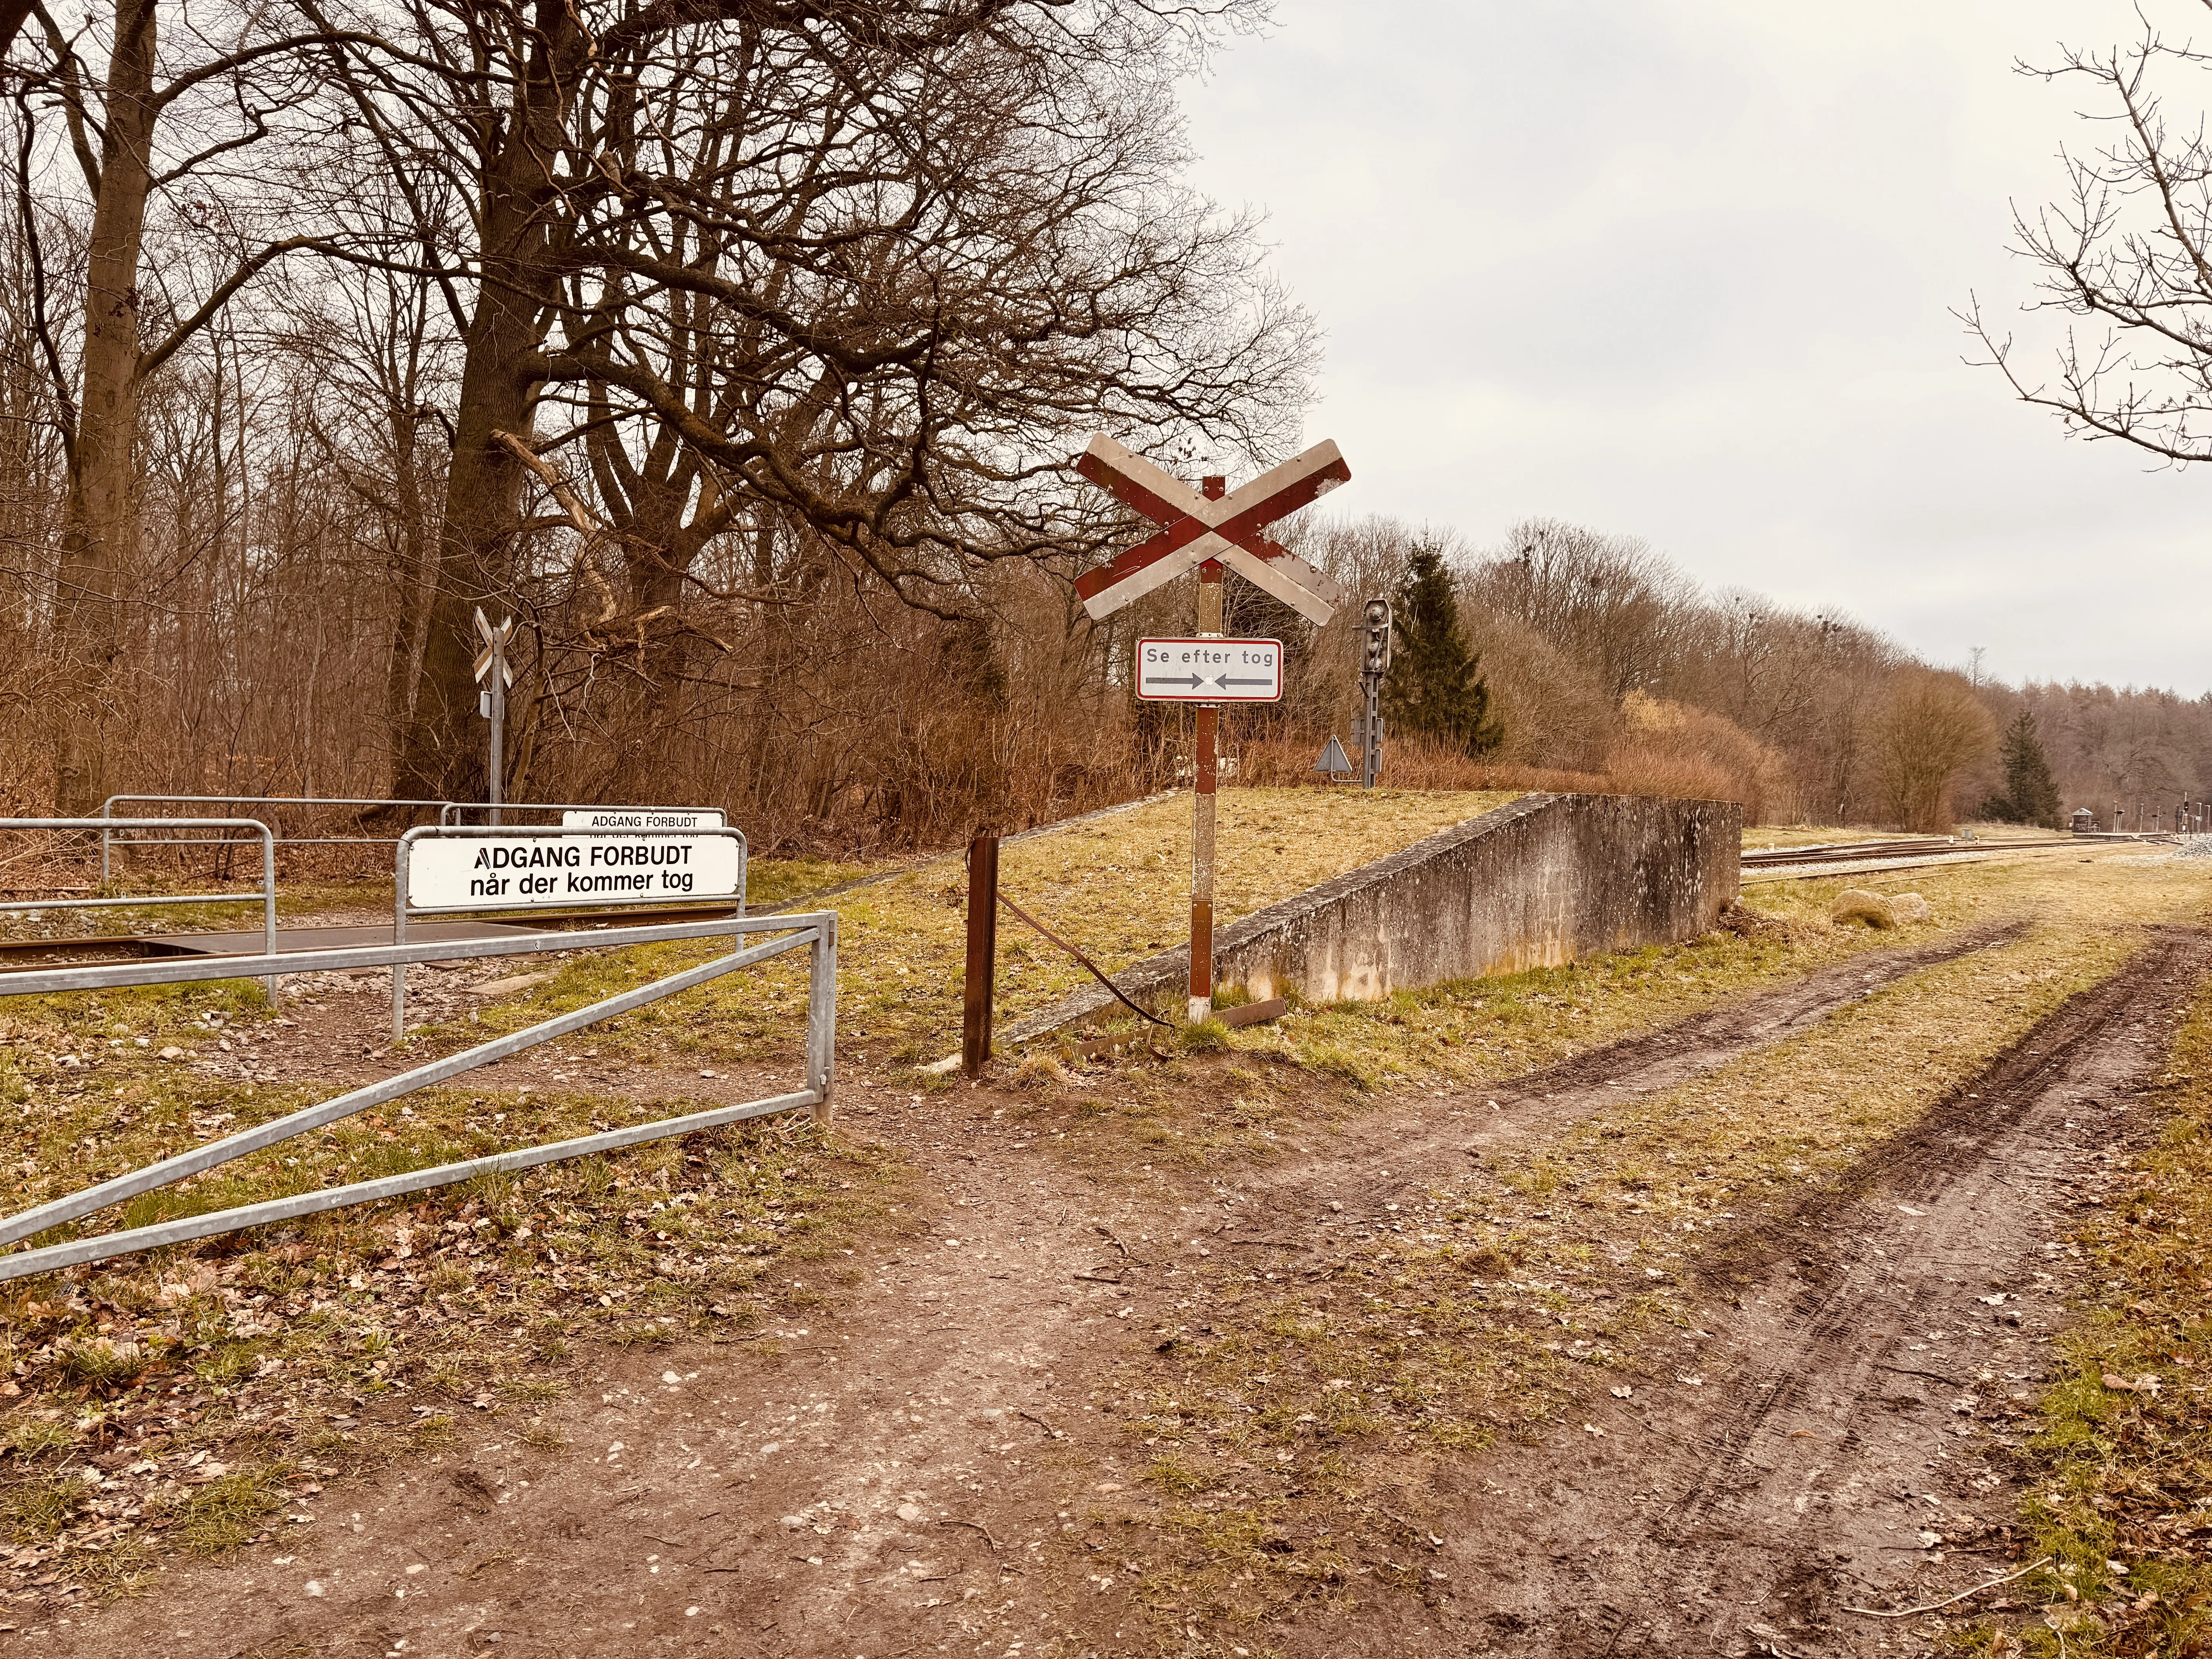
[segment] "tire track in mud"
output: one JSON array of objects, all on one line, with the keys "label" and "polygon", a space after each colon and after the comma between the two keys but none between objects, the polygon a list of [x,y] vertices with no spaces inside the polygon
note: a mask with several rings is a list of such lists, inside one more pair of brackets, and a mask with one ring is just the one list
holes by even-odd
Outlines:
[{"label": "tire track in mud", "polygon": [[[461,1433],[441,1466],[400,1465],[348,1488],[343,1522],[242,1556],[236,1567],[176,1569],[152,1601],[107,1608],[53,1636],[55,1653],[116,1651],[143,1637],[157,1655],[215,1656],[261,1641],[336,1654],[472,1650],[497,1632],[513,1651],[711,1650],[728,1644],[777,1656],[894,1653],[921,1646],[992,1654],[1101,1617],[1030,1550],[1060,1532],[1071,1480],[1119,1479],[1129,1450],[1083,1402],[1087,1379],[1128,1358],[1172,1297],[1165,1259],[1136,1263],[1114,1230],[1162,1259],[1167,1234],[1189,1232],[1207,1200],[1197,1193],[1136,1194],[984,1141],[1013,1131],[943,1124],[927,1105],[897,1106],[897,1091],[847,1085],[855,1111],[898,1116],[878,1131],[928,1169],[937,1198],[910,1238],[878,1247],[840,1310],[775,1320],[798,1346],[782,1360],[693,1346],[598,1361],[587,1395],[544,1415],[577,1451],[528,1450],[491,1426]],[[1774,989],[1456,1098],[1480,1113],[1446,1117],[1418,1100],[1374,1115],[1319,1154],[1243,1181],[1290,1209],[1302,1192],[1340,1190],[1360,1210],[1389,1197],[1364,1166],[1377,1152],[1407,1187],[1462,1166],[1468,1151],[1580,1120],[1639,1091],[1662,1090],[1802,1030],[1903,975],[2019,938],[2017,924],[1987,926],[1917,948],[1863,954]],[[503,1557],[527,1564],[514,1587],[478,1570]],[[478,1466],[505,1479],[458,1487]]]},{"label": "tire track in mud", "polygon": [[2017,1493],[1973,1414],[1995,1395],[2026,1398],[2043,1376],[2064,1289],[2060,1231],[2104,1148],[2150,1129],[2129,1119],[2212,957],[2212,937],[2163,928],[2127,968],[2064,1003],[2004,1053],[1822,1192],[1717,1245],[1701,1264],[1702,1324],[1670,1362],[1660,1353],[1629,1401],[1598,1400],[1536,1449],[1518,1449],[1464,1468],[1438,1507],[1452,1590],[1440,1603],[1395,1611],[1374,1607],[1358,1632],[1332,1629],[1331,1654],[1408,1650],[1403,1618],[1427,1626],[1425,1650],[1560,1656],[1768,1653],[1863,1658],[1928,1651],[1911,1629],[1842,1609],[1921,1604],[1997,1575],[2002,1557],[1938,1550],[2017,1512]]},{"label": "tire track in mud", "polygon": [[[2012,943],[2027,932],[2024,921],[1989,923],[1918,947],[1863,954],[1824,967],[1801,979],[1652,1030],[1617,1040],[1540,1069],[1484,1085],[1463,1085],[1448,1097],[1466,1112],[1409,1122],[1407,1111],[1383,1111],[1352,1125],[1321,1152],[1246,1178],[1243,1184],[1274,1206],[1292,1209],[1341,1196],[1352,1215],[1382,1219],[1383,1200],[1422,1189],[1442,1171],[1460,1172],[1468,1154],[1572,1125],[1638,1095],[1663,1091],[1811,1028],[1840,1010],[1915,972]],[[1371,1158],[1373,1170],[1356,1172],[1354,1166]],[[1346,1177],[1358,1173],[1357,1185],[1346,1188]]]}]

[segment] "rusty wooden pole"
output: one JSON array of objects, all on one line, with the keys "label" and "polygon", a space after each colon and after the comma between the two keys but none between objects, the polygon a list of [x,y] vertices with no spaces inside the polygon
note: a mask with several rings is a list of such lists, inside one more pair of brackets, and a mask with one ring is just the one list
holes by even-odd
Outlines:
[{"label": "rusty wooden pole", "polygon": [[972,838],[968,853],[969,879],[965,974],[963,986],[963,1066],[967,1077],[976,1078],[990,1056],[995,962],[995,925],[998,905],[999,836],[993,831],[980,831]]},{"label": "rusty wooden pole", "polygon": [[[1197,708],[1194,750],[1194,805],[1188,1017],[1194,1024],[1212,1012],[1217,769],[1219,709],[1211,704]],[[1200,637],[1223,635],[1223,564],[1209,559],[1200,566],[1196,631]],[[1207,499],[1220,499],[1225,492],[1225,476],[1207,476],[1202,479],[1202,492]]]}]

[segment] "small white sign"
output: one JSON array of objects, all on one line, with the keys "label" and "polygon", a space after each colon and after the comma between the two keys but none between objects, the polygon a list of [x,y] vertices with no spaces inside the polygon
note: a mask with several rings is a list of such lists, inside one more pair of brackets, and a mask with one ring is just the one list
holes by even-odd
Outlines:
[{"label": "small white sign", "polygon": [[416,910],[564,907],[736,896],[744,879],[742,844],[737,836],[720,835],[608,836],[565,834],[558,836],[423,837],[412,842],[408,864],[408,906]]},{"label": "small white sign", "polygon": [[725,827],[725,815],[719,810],[608,808],[562,811],[563,830],[613,832],[641,832]]},{"label": "small white sign", "polygon": [[1143,699],[1210,703],[1279,700],[1282,695],[1283,644],[1276,640],[1213,638],[1146,639],[1139,641],[1139,696]]}]

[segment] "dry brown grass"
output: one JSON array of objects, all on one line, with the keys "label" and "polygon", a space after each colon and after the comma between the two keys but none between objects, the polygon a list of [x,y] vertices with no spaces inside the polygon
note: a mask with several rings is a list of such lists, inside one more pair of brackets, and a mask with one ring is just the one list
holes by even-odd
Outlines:
[{"label": "dry brown grass", "polygon": [[[1112,973],[1188,939],[1192,797],[1183,793],[1005,847],[1000,887],[1011,898]],[[840,1045],[859,1059],[907,1063],[933,1060],[958,1044],[966,882],[960,860],[951,857],[921,864],[830,900],[840,914]],[[1514,799],[1510,792],[1319,791],[1236,788],[1218,796],[1216,923],[1228,922]],[[804,961],[793,959],[644,1010],[607,1029],[613,1042],[670,1053],[742,1060],[781,1059],[796,1051],[805,989]],[[1090,980],[1081,967],[1007,915],[1000,920],[997,1011],[1001,1023],[1046,1006]],[[699,953],[690,947],[660,947],[573,961],[544,990],[484,1018],[514,1024],[653,977]]]},{"label": "dry brown grass", "polygon": [[2131,1171],[2123,1194],[2086,1217],[2072,1239],[2091,1264],[2075,1310],[2079,1321],[2060,1338],[2062,1376],[2040,1401],[2027,1466],[2033,1480],[2025,1511],[2033,1539],[2024,1553],[2054,1564],[2024,1583],[2026,1594],[2070,1607],[2066,1637],[2039,1625],[1984,1624],[1960,1641],[1971,1651],[2049,1658],[2203,1654],[2212,1638],[2212,989],[2200,994],[2148,1107],[2166,1120],[2156,1142],[2123,1165]]},{"label": "dry brown grass", "polygon": [[[1922,970],[1843,1010],[1820,1026],[1662,1096],[1643,1097],[1580,1126],[1500,1152],[1362,1238],[1318,1233],[1310,1272],[1270,1275],[1249,1261],[1209,1262],[1160,1334],[1170,1353],[1103,1384],[1094,1402],[1120,1416],[1128,1455],[1146,1468],[1146,1487],[1100,1512],[1126,1524],[1122,1548],[1143,1538],[1144,1600],[1169,1630],[1193,1619],[1245,1626],[1295,1598],[1333,1594],[1364,1565],[1379,1577],[1424,1516],[1428,1473],[1455,1451],[1541,1425],[1684,1317],[1675,1287],[1710,1229],[1742,1225],[1801,1200],[1919,1115],[2071,994],[2117,971],[2141,946],[2142,924],[2201,920],[2208,883],[2185,866],[2106,863],[1913,872],[1938,911],[1909,941],[2008,914],[2038,918],[2021,942]],[[1775,896],[1784,943],[1712,942],[1553,973],[1456,988],[1386,1011],[1331,1010],[1349,1065],[1410,1085],[1502,1076],[1680,1012],[1723,981],[1740,987],[1836,952],[1867,948],[1866,931],[1829,928],[1820,916],[1838,883],[1805,881]],[[1262,1118],[1270,1135],[1307,1139],[1321,1127],[1284,1091]],[[1148,1127],[1155,1158],[1185,1145],[1189,1115],[1162,1109]],[[1237,1034],[1237,1047],[1312,1048],[1292,1021],[1290,1034]],[[1261,1112],[1267,1085],[1237,1056],[1246,1110]],[[1463,1112],[1472,1102],[1453,1091],[1436,1109]]]}]

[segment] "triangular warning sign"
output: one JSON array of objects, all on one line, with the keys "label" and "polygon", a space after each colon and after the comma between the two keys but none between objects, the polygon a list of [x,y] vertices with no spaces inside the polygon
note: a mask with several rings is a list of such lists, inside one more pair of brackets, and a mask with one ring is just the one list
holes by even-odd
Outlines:
[{"label": "triangular warning sign", "polygon": [[1333,734],[1313,769],[1326,775],[1347,773],[1353,769],[1352,763],[1336,736]]}]

